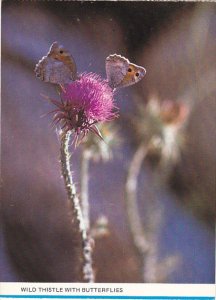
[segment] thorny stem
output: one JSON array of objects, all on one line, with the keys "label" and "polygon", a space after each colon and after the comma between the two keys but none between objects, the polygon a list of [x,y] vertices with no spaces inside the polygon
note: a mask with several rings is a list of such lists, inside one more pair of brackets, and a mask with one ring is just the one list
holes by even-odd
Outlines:
[{"label": "thorny stem", "polygon": [[60,157],[61,165],[61,169],[64,180],[67,193],[72,209],[72,214],[73,218],[72,220],[73,226],[75,226],[80,233],[82,244],[83,254],[82,252],[83,260],[83,276],[85,282],[94,282],[94,274],[92,266],[92,251],[89,238],[88,238],[82,213],[79,200],[76,193],[76,188],[72,178],[72,174],[70,164],[69,142],[70,142],[71,131],[66,132],[68,133],[62,135],[61,142]]},{"label": "thorny stem", "polygon": [[143,226],[141,221],[137,202],[137,198],[136,194],[137,190],[137,182],[141,167],[144,159],[145,159],[147,152],[146,146],[143,142],[138,148],[133,157],[129,167],[126,180],[125,191],[125,199],[127,215],[130,230],[134,244],[138,252],[141,257],[142,261],[144,260],[144,256],[149,249],[149,244],[147,240],[146,234],[143,229]]},{"label": "thorny stem", "polygon": [[83,149],[81,155],[81,163],[80,190],[80,196],[82,209],[83,215],[84,220],[87,232],[89,232],[90,226],[89,206],[88,191],[88,184],[89,178],[88,173],[90,157],[89,156],[89,151],[85,149]]}]

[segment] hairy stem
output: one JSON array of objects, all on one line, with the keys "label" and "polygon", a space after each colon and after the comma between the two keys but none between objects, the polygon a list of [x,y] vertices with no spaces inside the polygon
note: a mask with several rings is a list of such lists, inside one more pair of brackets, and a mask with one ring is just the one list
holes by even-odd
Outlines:
[{"label": "hairy stem", "polygon": [[89,156],[89,151],[85,149],[83,149],[81,155],[81,170],[80,189],[80,196],[82,209],[83,215],[84,220],[87,232],[89,232],[90,226],[89,204],[88,193],[88,184],[89,178],[88,174],[90,157]]},{"label": "hairy stem", "polygon": [[94,282],[94,274],[92,266],[92,251],[90,243],[90,239],[88,238],[86,229],[79,200],[76,193],[76,189],[75,185],[73,181],[71,169],[70,164],[70,159],[69,144],[71,135],[71,131],[69,131],[62,136],[61,142],[60,157],[62,174],[64,179],[66,191],[67,191],[68,199],[70,203],[72,211],[72,223],[74,228],[75,226],[76,231],[80,233],[80,237],[82,246],[83,268],[83,278],[85,282]]}]

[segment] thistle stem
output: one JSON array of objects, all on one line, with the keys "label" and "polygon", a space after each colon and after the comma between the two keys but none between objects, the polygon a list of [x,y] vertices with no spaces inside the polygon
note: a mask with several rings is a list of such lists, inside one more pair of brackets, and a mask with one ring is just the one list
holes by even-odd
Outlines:
[{"label": "thistle stem", "polygon": [[140,172],[143,161],[145,159],[147,152],[146,146],[143,142],[138,148],[133,157],[128,170],[125,187],[125,199],[127,216],[129,227],[134,244],[137,250],[139,255],[144,263],[144,257],[149,249],[149,245],[140,217],[139,210],[137,202],[137,186],[138,176]]},{"label": "thistle stem", "polygon": [[144,144],[141,144],[138,149],[135,153],[130,164],[126,180],[125,191],[125,195],[127,215],[129,225],[133,240],[136,247],[139,253],[143,255],[148,248],[148,244],[140,217],[137,202],[136,191],[137,193],[137,181],[140,170],[144,159],[146,155],[146,148]]},{"label": "thistle stem", "polygon": [[148,152],[148,147],[143,142],[138,148],[133,157],[129,166],[126,180],[125,191],[125,197],[126,207],[128,222],[133,241],[142,262],[142,274],[143,282],[149,282],[153,283],[161,280],[165,280],[169,273],[173,271],[175,267],[178,262],[178,256],[170,256],[165,259],[160,264],[158,261],[158,230],[160,225],[161,217],[162,212],[160,207],[156,202],[151,213],[151,219],[148,225],[148,232],[145,232],[140,216],[138,207],[137,202],[137,187],[138,177],[140,173],[143,162],[145,159]]},{"label": "thistle stem", "polygon": [[73,181],[70,163],[70,159],[69,144],[71,135],[71,131],[69,131],[62,136],[61,143],[60,155],[61,167],[62,175],[64,179],[65,186],[72,211],[72,224],[76,231],[80,233],[81,244],[82,246],[83,268],[82,273],[83,271],[83,278],[85,282],[94,282],[94,274],[92,266],[92,251],[90,243],[90,239],[88,238],[86,229],[79,200],[76,193],[76,189],[75,185]]},{"label": "thistle stem", "polygon": [[90,158],[89,153],[89,151],[85,149],[83,149],[81,155],[81,170],[80,189],[80,196],[82,209],[85,226],[88,233],[90,229],[90,211],[89,207],[88,190],[88,186],[89,178],[88,174]]}]

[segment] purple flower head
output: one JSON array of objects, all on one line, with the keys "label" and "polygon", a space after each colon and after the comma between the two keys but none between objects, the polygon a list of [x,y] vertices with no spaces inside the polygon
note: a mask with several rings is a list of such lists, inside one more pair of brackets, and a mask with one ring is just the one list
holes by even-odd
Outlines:
[{"label": "purple flower head", "polygon": [[79,79],[63,87],[61,93],[61,103],[54,100],[51,100],[58,108],[54,117],[54,122],[61,123],[63,131],[74,130],[78,136],[81,132],[85,134],[90,130],[98,134],[95,124],[102,121],[108,121],[113,119],[118,116],[115,111],[113,90],[111,89],[106,80],[103,80],[99,75],[91,73],[82,73]]}]

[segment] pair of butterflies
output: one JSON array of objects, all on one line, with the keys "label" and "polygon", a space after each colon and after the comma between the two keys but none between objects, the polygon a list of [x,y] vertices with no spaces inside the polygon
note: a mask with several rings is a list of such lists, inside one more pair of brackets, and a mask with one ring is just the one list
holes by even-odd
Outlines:
[{"label": "pair of butterflies", "polygon": [[[38,63],[35,68],[35,72],[37,77],[43,81],[61,85],[67,84],[78,79],[77,68],[74,60],[71,54],[62,46],[61,46],[55,41],[51,46],[47,55],[42,58]],[[107,79],[110,86],[113,89],[132,85],[138,82],[143,78],[147,71],[143,67],[130,63],[128,59],[120,55],[115,54],[109,55],[106,59],[106,69]]]}]

